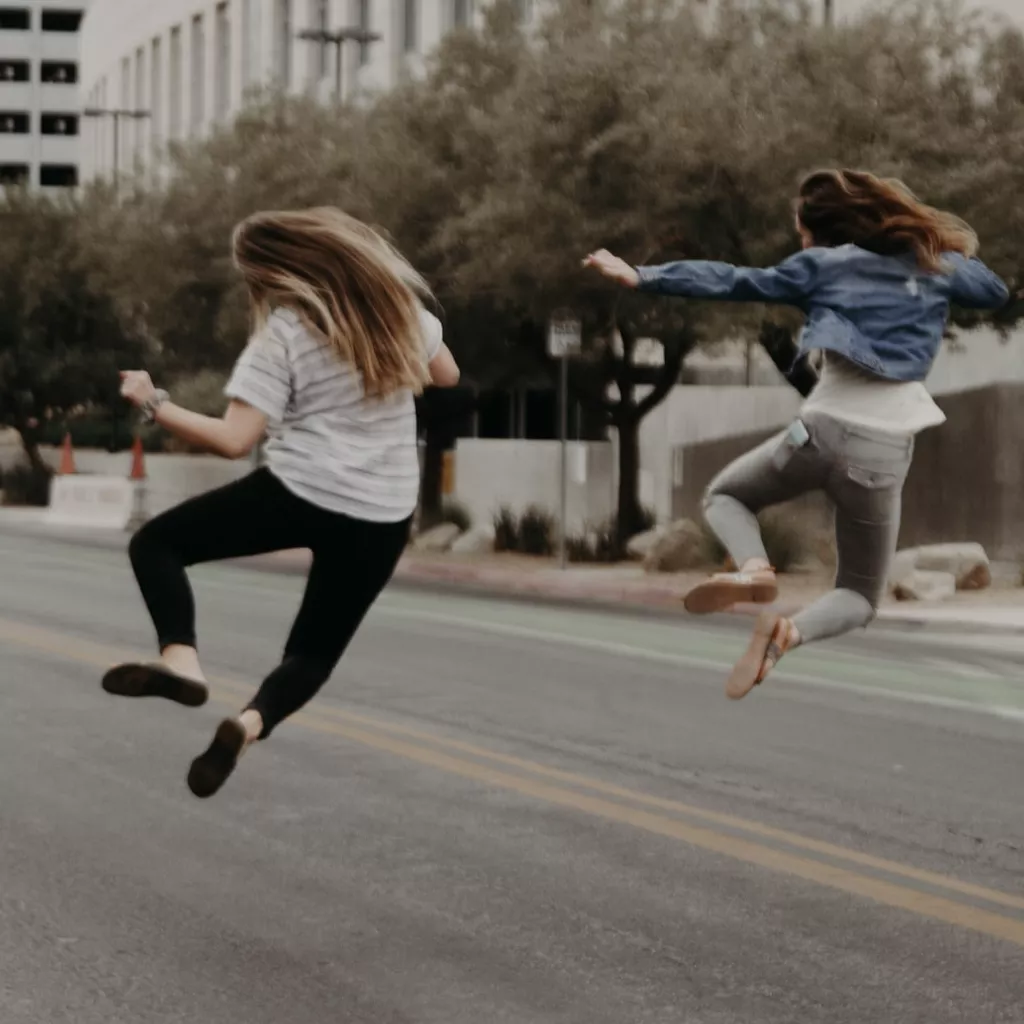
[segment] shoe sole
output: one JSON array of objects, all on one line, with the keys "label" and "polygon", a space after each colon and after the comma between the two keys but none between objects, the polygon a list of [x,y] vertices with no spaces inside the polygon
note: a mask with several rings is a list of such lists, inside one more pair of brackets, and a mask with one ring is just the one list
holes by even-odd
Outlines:
[{"label": "shoe sole", "polygon": [[736,581],[711,579],[699,584],[686,594],[683,602],[685,610],[691,614],[703,615],[726,611],[738,604],[771,604],[778,598],[778,586],[777,581],[745,583]]},{"label": "shoe sole", "polygon": [[158,697],[189,707],[200,707],[207,702],[209,694],[207,687],[203,683],[180,676],[156,666],[141,664],[127,664],[114,667],[105,674],[102,681],[102,690],[113,695],[135,698]]},{"label": "shoe sole", "polygon": [[732,700],[739,700],[747,696],[758,683],[758,677],[779,622],[779,615],[766,611],[760,613],[755,624],[754,631],[746,651],[735,665],[726,683],[726,695]]},{"label": "shoe sole", "polygon": [[193,761],[187,777],[187,783],[190,790],[196,797],[204,799],[213,796],[223,785],[233,772],[246,745],[247,735],[244,727],[237,719],[226,719],[218,727],[211,743],[207,750]]}]

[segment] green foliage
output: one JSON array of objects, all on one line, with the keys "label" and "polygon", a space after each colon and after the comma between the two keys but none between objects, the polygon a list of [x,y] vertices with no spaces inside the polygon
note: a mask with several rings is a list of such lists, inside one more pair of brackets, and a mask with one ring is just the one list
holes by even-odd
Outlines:
[{"label": "green foliage", "polygon": [[519,549],[519,518],[509,506],[502,506],[494,515],[493,522],[495,537],[494,548],[496,552],[511,552]]},{"label": "green foliage", "polygon": [[554,516],[546,510],[536,505],[530,505],[524,510],[519,519],[518,528],[519,551],[525,554],[541,556],[550,556],[554,551],[557,534],[557,527]]},{"label": "green foliage", "polygon": [[48,504],[50,484],[53,474],[49,469],[39,466],[20,465],[4,471],[1,482],[4,504],[10,506],[38,506],[43,507]]}]

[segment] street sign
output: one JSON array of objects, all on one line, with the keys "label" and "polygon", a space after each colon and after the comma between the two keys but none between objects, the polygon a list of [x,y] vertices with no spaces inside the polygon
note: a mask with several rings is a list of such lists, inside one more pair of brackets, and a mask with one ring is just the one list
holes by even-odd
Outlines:
[{"label": "street sign", "polygon": [[582,346],[582,326],[580,321],[569,312],[559,312],[552,316],[549,323],[548,340],[548,355],[560,361],[559,413],[561,450],[560,483],[560,518],[559,559],[562,569],[566,569],[567,561],[568,455],[567,450],[568,386],[568,366],[569,358],[580,353]]},{"label": "street sign", "polygon": [[571,317],[555,317],[550,320],[548,336],[548,355],[553,358],[565,358],[580,353],[582,345],[582,326],[579,320]]}]

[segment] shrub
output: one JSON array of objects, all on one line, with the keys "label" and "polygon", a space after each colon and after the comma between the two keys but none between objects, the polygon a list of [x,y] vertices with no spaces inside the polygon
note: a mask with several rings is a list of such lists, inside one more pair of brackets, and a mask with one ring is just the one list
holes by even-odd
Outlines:
[{"label": "shrub", "polygon": [[460,531],[464,533],[469,530],[472,524],[472,518],[465,505],[455,500],[444,501],[442,508],[440,523],[451,523],[459,527]]},{"label": "shrub", "polygon": [[5,471],[3,478],[4,505],[46,506],[49,501],[50,480],[53,474],[49,469],[42,469],[25,466],[17,466]]},{"label": "shrub", "polygon": [[508,506],[503,506],[494,514],[493,523],[495,536],[494,549],[497,552],[518,550],[519,544],[519,524],[517,516]]},{"label": "shrub", "polygon": [[554,518],[547,510],[532,504],[526,508],[520,517],[518,525],[518,550],[526,554],[545,556],[551,555],[555,546],[556,526]]},{"label": "shrub", "polygon": [[566,539],[566,556],[568,561],[572,563],[592,563],[598,561],[594,534],[586,532],[568,535]]}]

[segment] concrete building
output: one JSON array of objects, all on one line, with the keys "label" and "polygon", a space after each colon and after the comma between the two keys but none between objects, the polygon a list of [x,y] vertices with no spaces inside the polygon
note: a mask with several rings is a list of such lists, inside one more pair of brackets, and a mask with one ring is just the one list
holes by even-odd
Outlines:
[{"label": "concrete building", "polygon": [[44,189],[77,186],[79,178],[79,55],[80,31],[87,0],[0,0],[0,185],[21,184]]},{"label": "concrete building", "polygon": [[[148,161],[169,142],[202,135],[238,112],[249,89],[274,83],[296,94],[306,93],[325,100],[340,91],[343,96],[386,89],[420,68],[423,59],[450,29],[475,23],[480,0],[94,0],[83,28],[83,94],[87,106],[98,109],[134,111],[146,116],[121,119],[116,132],[120,171]],[[109,173],[113,166],[115,145],[114,117],[109,116],[86,126],[84,140],[86,176]],[[351,39],[336,44],[301,40],[298,33],[308,30],[372,32],[374,41]],[[531,17],[535,0],[521,0],[524,19]]]}]

